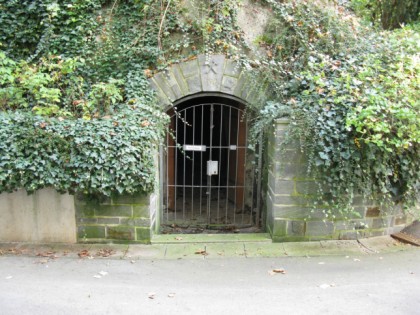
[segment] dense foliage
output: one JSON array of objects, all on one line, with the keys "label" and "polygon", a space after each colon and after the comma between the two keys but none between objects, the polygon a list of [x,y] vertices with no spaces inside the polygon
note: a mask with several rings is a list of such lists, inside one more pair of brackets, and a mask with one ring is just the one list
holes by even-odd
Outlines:
[{"label": "dense foliage", "polygon": [[137,104],[140,108],[133,106],[122,109],[117,115],[100,119],[90,120],[79,119],[73,120],[52,118],[36,116],[20,111],[0,113],[0,149],[2,153],[0,157],[0,191],[11,191],[22,187],[31,192],[44,187],[52,186],[61,191],[92,193],[98,193],[108,195],[114,192],[123,193],[133,193],[139,191],[149,191],[154,188],[155,180],[155,167],[154,152],[160,139],[164,135],[156,132],[152,126],[158,122],[149,120],[148,116],[141,112],[150,112],[150,108]]},{"label": "dense foliage", "polygon": [[[153,95],[148,86],[147,77],[171,64],[191,58],[200,53],[223,53],[240,61],[257,83],[263,82],[271,87],[275,96],[266,104],[249,104],[249,111],[254,113],[254,138],[277,117],[286,115],[291,118],[290,139],[298,138],[309,159],[308,174],[319,179],[321,189],[330,204],[346,208],[356,193],[368,196],[379,194],[389,201],[414,201],[419,194],[420,183],[419,134],[419,29],[416,23],[387,33],[367,26],[352,13],[360,14],[375,25],[394,28],[404,22],[414,21],[418,16],[416,1],[406,1],[387,16],[386,9],[398,2],[365,0],[339,1],[289,1],[259,0],[258,5],[266,5],[272,13],[265,34],[258,39],[259,51],[251,53],[237,24],[238,0],[216,1],[191,0],[189,9],[182,0],[66,0],[0,1],[0,105],[2,124],[1,130],[7,144],[1,147],[1,190],[13,190],[20,186],[33,190],[49,184],[60,190],[99,192],[108,194],[112,191],[131,192],[140,189],[149,189],[154,176],[153,166],[147,154],[165,129],[166,117],[155,108]],[[130,136],[136,141],[138,161],[120,161],[115,165],[132,165],[128,168],[103,166],[116,158],[119,147],[133,149]],[[104,139],[94,133],[114,134],[117,127],[132,136],[120,135]],[[44,170],[44,164],[56,172],[49,178],[45,172],[32,174],[28,170]],[[82,135],[96,139],[94,145],[88,141],[77,142]],[[100,154],[102,141],[113,148]],[[38,147],[55,153],[42,155]],[[57,156],[57,161],[51,161],[50,156]],[[19,162],[12,163],[15,154]]]},{"label": "dense foliage", "polygon": [[351,0],[350,3],[352,8],[365,19],[374,25],[378,25],[384,29],[394,29],[399,28],[403,25],[417,20],[420,12],[420,3],[416,0],[406,0],[402,1],[388,0],[376,1],[378,0]]},{"label": "dense foliage", "polygon": [[420,66],[419,61],[419,39],[418,26],[408,27],[392,32],[375,32],[359,24],[358,20],[343,7],[323,7],[300,3],[280,4],[274,1],[267,1],[274,6],[276,17],[271,24],[272,32],[267,34],[265,46],[271,58],[270,65],[277,64],[276,69],[263,67],[262,72],[277,92],[277,103],[269,103],[261,112],[265,125],[276,116],[289,114],[291,118],[290,139],[298,139],[309,158],[308,171],[312,176],[319,179],[322,202],[345,211],[351,208],[353,197],[360,194],[366,197],[375,197],[391,203],[403,200],[408,205],[419,198],[420,181],[420,96],[418,91]]}]

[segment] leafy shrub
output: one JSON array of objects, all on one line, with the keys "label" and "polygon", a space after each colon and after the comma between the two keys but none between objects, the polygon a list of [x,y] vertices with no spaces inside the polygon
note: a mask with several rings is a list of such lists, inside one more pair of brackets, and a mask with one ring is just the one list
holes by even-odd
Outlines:
[{"label": "leafy shrub", "polygon": [[130,107],[126,107],[113,117],[90,120],[79,119],[73,120],[42,117],[19,111],[0,113],[0,191],[12,191],[22,187],[30,192],[45,187],[53,187],[59,191],[94,193],[109,195],[113,192],[124,193],[132,193],[138,191],[152,191],[155,183],[155,157],[153,153],[162,135],[162,125],[166,124],[165,115],[156,113],[149,105],[146,109],[143,104],[137,103]]}]

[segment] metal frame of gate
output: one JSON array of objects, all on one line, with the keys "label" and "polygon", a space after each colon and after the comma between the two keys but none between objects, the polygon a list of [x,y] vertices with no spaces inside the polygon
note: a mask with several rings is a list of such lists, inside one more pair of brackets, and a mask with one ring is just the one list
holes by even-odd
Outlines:
[{"label": "metal frame of gate", "polygon": [[234,106],[220,103],[205,103],[187,107],[173,113],[171,117],[171,132],[167,134],[166,147],[161,152],[161,178],[162,198],[161,202],[163,211],[162,223],[166,224],[190,226],[208,225],[225,227],[259,226],[260,220],[261,160],[256,161],[256,156],[261,156],[261,152],[257,155],[248,148],[246,118],[243,110]]}]

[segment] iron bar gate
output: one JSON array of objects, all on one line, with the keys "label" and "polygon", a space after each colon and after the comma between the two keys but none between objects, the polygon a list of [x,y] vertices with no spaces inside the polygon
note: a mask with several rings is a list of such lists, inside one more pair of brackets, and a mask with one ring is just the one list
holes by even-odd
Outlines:
[{"label": "iron bar gate", "polygon": [[163,217],[163,225],[191,227],[203,226],[222,229],[251,227],[259,225],[260,205],[260,170],[261,160],[256,163],[254,151],[248,149],[247,123],[243,110],[231,105],[216,103],[194,105],[172,113],[170,131],[166,140],[166,150],[161,151],[161,170]]}]

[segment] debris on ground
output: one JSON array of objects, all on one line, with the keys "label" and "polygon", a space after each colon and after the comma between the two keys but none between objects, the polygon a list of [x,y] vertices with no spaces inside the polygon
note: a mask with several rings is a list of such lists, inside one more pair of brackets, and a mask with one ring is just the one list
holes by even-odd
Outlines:
[{"label": "debris on ground", "polygon": [[195,251],[195,254],[206,256],[208,255],[207,251],[204,249],[205,250],[200,249],[200,250]]},{"label": "debris on ground", "polygon": [[38,257],[43,257],[47,258],[54,259],[58,258],[58,256],[54,254],[57,252],[51,251],[47,251],[45,252],[40,252],[35,255]]},{"label": "debris on ground", "polygon": [[273,269],[267,272],[271,275],[280,274],[286,274],[286,270],[282,268],[276,268],[274,269]]},{"label": "debris on ground", "polygon": [[114,250],[110,249],[100,249],[96,254],[96,256],[105,257],[105,258],[110,256],[114,254],[115,252]]},{"label": "debris on ground", "polygon": [[86,250],[81,250],[78,254],[79,257],[82,258],[87,258],[92,257],[89,252],[89,251],[85,249]]},{"label": "debris on ground", "polygon": [[420,246],[420,221],[416,220],[410,225],[404,228],[404,229],[397,233],[391,234],[392,237],[400,241],[414,245],[419,246]]}]

